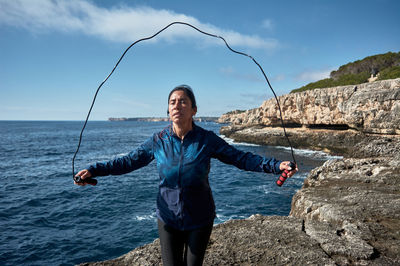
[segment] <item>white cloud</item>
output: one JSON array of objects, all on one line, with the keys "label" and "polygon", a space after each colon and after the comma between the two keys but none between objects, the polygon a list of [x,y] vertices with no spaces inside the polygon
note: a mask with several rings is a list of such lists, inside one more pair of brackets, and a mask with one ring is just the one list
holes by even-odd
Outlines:
[{"label": "white cloud", "polygon": [[[227,29],[222,29],[210,24],[200,22],[196,18],[183,14],[179,14],[169,10],[159,10],[148,7],[136,7],[134,8],[123,5],[115,6],[109,9],[94,5],[94,3],[83,0],[37,0],[33,1],[29,0],[0,0],[0,24],[23,28],[34,33],[51,31],[74,32],[79,32],[111,41],[120,42],[131,42],[135,40],[150,36],[173,21],[180,21],[190,23],[202,30],[217,35],[224,37],[230,45],[247,47],[271,50],[277,48],[280,43],[274,39],[265,39],[255,35],[246,35]],[[203,41],[215,43],[217,40],[203,35],[191,28],[181,25],[175,25],[157,37],[153,42],[161,39],[171,41],[177,38],[202,38]]]},{"label": "white cloud", "polygon": [[[264,78],[261,73],[252,74],[248,73],[243,73],[236,71],[233,67],[229,66],[218,69],[220,72],[221,73],[226,76],[235,78],[236,79],[249,81],[256,82],[263,82],[265,81]],[[260,75],[255,75],[258,74]]]},{"label": "white cloud", "polygon": [[331,68],[326,68],[324,69],[308,71],[305,71],[301,73],[296,76],[296,80],[310,82],[312,82],[327,78],[329,78],[330,72],[335,69]]},{"label": "white cloud", "polygon": [[267,19],[266,19],[262,21],[261,26],[263,28],[268,30],[272,30],[274,29],[274,25],[272,21],[273,20]]}]

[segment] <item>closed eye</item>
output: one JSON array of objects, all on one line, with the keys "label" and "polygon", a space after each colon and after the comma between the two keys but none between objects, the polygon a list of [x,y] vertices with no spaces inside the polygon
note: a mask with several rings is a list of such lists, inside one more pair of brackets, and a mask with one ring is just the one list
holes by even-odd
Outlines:
[{"label": "closed eye", "polygon": [[[188,102],[184,99],[180,99],[182,100],[178,100],[178,103],[182,105],[184,105]],[[176,100],[170,100],[169,104],[172,105],[174,105],[176,102]]]}]

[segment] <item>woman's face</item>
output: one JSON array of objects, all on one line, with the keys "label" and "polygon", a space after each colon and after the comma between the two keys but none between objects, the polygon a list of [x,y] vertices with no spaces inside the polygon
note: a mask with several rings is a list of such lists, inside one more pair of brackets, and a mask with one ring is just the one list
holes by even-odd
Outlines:
[{"label": "woman's face", "polygon": [[186,123],[191,123],[192,121],[192,116],[196,115],[197,109],[192,107],[192,103],[190,99],[185,93],[185,92],[181,90],[177,90],[172,93],[169,100],[168,108],[170,120],[175,124],[178,125],[183,125]]}]

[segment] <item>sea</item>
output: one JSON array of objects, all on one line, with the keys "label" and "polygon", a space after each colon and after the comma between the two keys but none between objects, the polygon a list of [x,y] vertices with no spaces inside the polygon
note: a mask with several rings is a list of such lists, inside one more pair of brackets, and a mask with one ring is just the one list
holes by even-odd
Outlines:
[{"label": "sea", "polygon": [[[113,259],[150,242],[157,238],[156,198],[159,180],[155,160],[145,167],[133,172],[119,176],[100,177],[96,186],[78,186],[73,184],[72,159],[77,146],[83,121],[0,121],[0,265],[75,265],[81,263]],[[278,187],[275,182],[278,176],[271,174],[246,172],[212,158],[209,179],[216,205],[217,213],[215,225],[231,219],[244,219],[254,214],[271,215],[289,215],[292,197],[301,187],[304,179],[310,171],[333,157],[321,152],[306,150],[294,150],[300,171],[292,178],[287,180],[282,187]],[[98,161],[106,161],[126,154],[135,149],[155,133],[166,127],[169,122],[150,122],[128,121],[121,122],[101,121],[89,121],[83,134],[81,146],[75,161],[76,172]],[[275,147],[236,142],[221,135],[225,140],[239,149],[265,156],[291,161],[290,149],[286,147]],[[219,134],[220,124],[209,122],[199,122],[198,125]]]}]

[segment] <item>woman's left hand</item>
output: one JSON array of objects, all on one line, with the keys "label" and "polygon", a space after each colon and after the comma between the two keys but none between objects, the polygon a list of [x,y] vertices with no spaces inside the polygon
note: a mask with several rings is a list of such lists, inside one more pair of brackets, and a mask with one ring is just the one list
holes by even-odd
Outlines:
[{"label": "woman's left hand", "polygon": [[293,176],[298,170],[297,165],[296,164],[294,170],[290,165],[291,162],[289,161],[283,161],[280,165],[279,167],[281,171],[288,170],[289,172],[288,171],[287,175],[289,178]]}]

